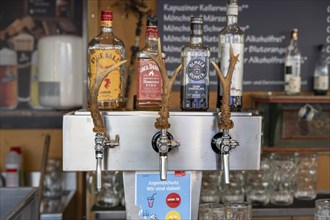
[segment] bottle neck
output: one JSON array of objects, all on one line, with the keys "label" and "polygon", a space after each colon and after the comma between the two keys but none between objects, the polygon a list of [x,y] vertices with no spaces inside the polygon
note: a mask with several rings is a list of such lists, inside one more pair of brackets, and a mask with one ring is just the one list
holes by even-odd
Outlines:
[{"label": "bottle neck", "polygon": [[298,48],[298,40],[296,39],[291,39],[290,44],[291,48]]},{"label": "bottle neck", "polygon": [[101,26],[101,33],[112,33],[112,26]]},{"label": "bottle neck", "polygon": [[202,39],[203,41],[202,36],[203,35],[192,35],[191,34],[190,39],[191,44],[195,45],[198,44],[202,44]]},{"label": "bottle neck", "polygon": [[226,20],[226,22],[227,26],[237,24],[238,20],[238,19],[237,15],[227,15]]},{"label": "bottle neck", "polygon": [[202,24],[200,23],[193,23],[195,24],[191,24],[191,30],[190,39],[190,43],[194,45],[198,44],[202,44],[203,38],[202,28]]},{"label": "bottle neck", "polygon": [[148,50],[153,50],[157,51],[158,47],[158,40],[159,36],[158,31],[158,27],[156,26],[148,26],[146,30],[146,34],[145,43],[146,48],[148,48]]}]

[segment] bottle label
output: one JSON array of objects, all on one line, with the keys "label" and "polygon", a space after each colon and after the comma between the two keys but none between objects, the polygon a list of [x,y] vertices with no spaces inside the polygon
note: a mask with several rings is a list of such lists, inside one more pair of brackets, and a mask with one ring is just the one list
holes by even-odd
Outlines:
[{"label": "bottle label", "polygon": [[292,74],[296,76],[300,76],[301,74],[301,56],[299,55],[295,55],[297,56],[293,56],[292,59]]},{"label": "bottle label", "polygon": [[289,93],[295,94],[300,92],[301,88],[301,77],[299,76],[292,76],[292,75],[289,77],[288,92]]},{"label": "bottle label", "polygon": [[[244,44],[242,43],[236,43],[232,44],[233,51],[235,56],[239,54],[238,60],[236,64],[233,72],[231,86],[230,91],[230,95],[233,96],[242,96],[243,86],[243,73],[244,53]],[[221,70],[224,76],[226,76],[228,71],[230,59],[230,45],[229,43],[225,43],[220,46],[221,52],[220,56],[221,58]],[[221,88],[221,95],[222,93],[222,86]]]},{"label": "bottle label", "polygon": [[206,76],[207,75],[206,66],[205,62],[201,59],[191,59],[188,64],[186,69],[186,73],[190,79],[194,81],[198,81],[203,80]]},{"label": "bottle label", "polygon": [[204,109],[204,110],[208,108],[209,88],[209,56],[201,57],[194,57],[196,56],[190,57],[189,56],[183,58],[184,61],[183,76],[181,100],[181,109],[194,109],[199,110]]},{"label": "bottle label", "polygon": [[200,84],[188,83],[186,86],[186,95],[187,99],[205,99],[206,89],[206,85],[204,84]]},{"label": "bottle label", "polygon": [[285,92],[289,92],[289,82],[292,75],[293,74],[285,74],[284,77],[284,90]]},{"label": "bottle label", "polygon": [[137,84],[138,82],[137,89],[137,99],[142,100],[153,100],[160,101],[162,98],[162,77],[158,67],[154,61],[149,59],[139,59],[137,63],[137,69],[138,77]]},{"label": "bottle label", "polygon": [[[107,50],[97,49],[95,50],[90,50],[90,74],[89,78],[90,84],[90,91],[91,93],[96,78],[97,68],[98,66],[98,71],[101,72],[104,70],[121,61],[121,54],[120,50]],[[100,87],[98,97],[98,101],[107,101],[116,100],[120,98],[121,92],[121,84],[122,80],[121,77],[120,66],[106,76],[103,81]]]},{"label": "bottle label", "polygon": [[16,66],[0,66],[0,108],[9,108],[7,109],[15,108],[17,103],[17,89],[18,91],[17,71]]},{"label": "bottle label", "polygon": [[329,77],[327,75],[323,76],[319,75],[320,76],[314,76],[314,90],[328,90],[329,88]]},{"label": "bottle label", "polygon": [[19,172],[17,166],[13,165],[11,166],[6,168],[6,187],[18,187],[19,185]]}]

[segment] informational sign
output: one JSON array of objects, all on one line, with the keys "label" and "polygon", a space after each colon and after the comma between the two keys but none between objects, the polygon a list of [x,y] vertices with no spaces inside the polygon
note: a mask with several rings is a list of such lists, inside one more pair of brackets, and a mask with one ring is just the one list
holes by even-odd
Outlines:
[{"label": "informational sign", "polygon": [[153,220],[157,219],[176,220],[191,219],[191,176],[190,172],[168,172],[167,176],[167,180],[161,182],[159,173],[143,172],[136,172],[136,187],[135,204],[141,208],[139,213],[140,219]]},{"label": "informational sign", "polygon": [[69,17],[70,15],[70,0],[28,0],[28,14],[32,16],[51,17]]},{"label": "informational sign", "polygon": [[[302,70],[302,91],[311,91],[313,84],[313,73],[315,64],[318,57],[318,45],[325,44],[327,49],[327,54],[330,55],[330,0],[238,0],[239,8],[238,23],[245,32],[244,67],[243,91],[283,91],[284,87],[284,59],[286,48],[290,42],[290,33],[293,28],[298,28],[299,36],[298,44],[303,57]],[[226,1],[212,0],[158,0],[158,7],[159,30],[161,37],[163,49],[166,54],[166,66],[170,73],[181,63],[181,48],[190,42],[190,20],[192,16],[200,16],[204,18],[203,38],[204,44],[210,47],[212,60],[218,63],[218,35],[221,29],[225,26],[226,20]],[[217,83],[217,77],[214,69],[211,65],[211,89],[215,87]],[[178,91],[181,78],[178,77],[174,88]]]}]

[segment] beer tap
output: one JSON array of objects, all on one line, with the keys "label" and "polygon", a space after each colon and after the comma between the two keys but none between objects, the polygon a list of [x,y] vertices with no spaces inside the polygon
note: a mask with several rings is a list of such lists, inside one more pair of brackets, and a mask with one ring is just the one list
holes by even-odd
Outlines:
[{"label": "beer tap", "polygon": [[223,170],[224,176],[224,181],[227,185],[228,184],[230,183],[229,174],[230,169],[229,160],[229,154],[230,150],[238,146],[239,146],[239,142],[235,140],[231,139],[231,137],[229,134],[229,129],[224,129],[223,131],[218,133],[212,138],[211,145],[214,152],[221,155],[221,169]]},{"label": "beer tap", "polygon": [[179,141],[173,139],[173,136],[167,131],[170,127],[170,124],[168,120],[169,116],[169,105],[170,96],[173,84],[181,68],[181,64],[176,68],[172,76],[170,78],[168,75],[165,67],[165,63],[162,55],[160,39],[158,39],[158,51],[156,56],[146,52],[146,55],[156,63],[161,73],[162,77],[162,83],[163,81],[162,87],[163,89],[162,94],[162,98],[161,107],[159,113],[159,118],[157,118],[155,124],[155,128],[161,130],[155,134],[152,139],[152,146],[155,151],[159,153],[159,158],[160,180],[167,180],[168,154],[172,149],[180,146]]},{"label": "beer tap", "polygon": [[153,137],[152,140],[152,146],[154,150],[158,153],[159,153],[159,158],[160,178],[162,180],[166,180],[167,178],[168,157],[168,152],[169,152],[174,148],[179,147],[180,145],[179,141],[174,140],[173,136],[168,132],[167,133],[167,129],[161,129],[161,131],[156,133]]},{"label": "beer tap", "polygon": [[230,108],[229,109],[230,89],[231,81],[234,69],[239,57],[239,54],[235,56],[233,52],[232,46],[230,43],[230,57],[228,71],[226,76],[223,75],[217,64],[212,61],[212,63],[220,79],[223,89],[223,95],[222,93],[223,98],[222,102],[221,111],[218,116],[218,129],[221,131],[213,137],[211,141],[212,150],[221,155],[221,167],[223,171],[224,175],[224,180],[226,184],[230,183],[229,175],[230,167],[230,158],[229,154],[230,150],[238,146],[239,146],[239,141],[233,140],[229,134],[229,130],[233,128],[235,123],[230,119],[231,115]]},{"label": "beer tap", "polygon": [[102,186],[101,180],[102,162],[104,153],[104,149],[108,147],[112,148],[118,146],[119,146],[119,137],[120,136],[116,135],[114,140],[112,140],[106,136],[106,129],[100,112],[97,104],[98,96],[99,89],[104,78],[114,70],[126,62],[126,60],[117,63],[112,66],[101,71],[97,65],[97,72],[95,80],[90,93],[89,103],[89,107],[93,121],[94,126],[93,131],[95,134],[95,140],[94,138],[95,143],[94,150],[95,148],[96,166],[96,188],[99,192],[101,189],[101,184]]}]

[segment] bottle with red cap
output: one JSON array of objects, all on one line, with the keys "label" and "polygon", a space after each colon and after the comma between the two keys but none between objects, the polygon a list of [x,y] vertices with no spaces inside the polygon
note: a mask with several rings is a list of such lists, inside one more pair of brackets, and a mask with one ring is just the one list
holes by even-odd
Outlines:
[{"label": "bottle with red cap", "polygon": [[[158,67],[156,63],[147,56],[146,53],[157,55],[158,51],[158,41],[159,37],[158,30],[158,16],[147,16],[147,24],[145,38],[145,47],[138,53],[137,58],[136,72],[137,80],[137,93],[135,102],[135,106],[137,110],[159,110],[161,105],[162,97],[162,76]],[[162,52],[162,58],[165,59],[165,53]]]},{"label": "bottle with red cap", "polygon": [[21,175],[22,177],[22,163],[21,148],[18,146],[14,146],[10,148],[10,152],[7,154],[6,158],[6,162],[5,166],[6,170],[6,176],[5,180],[7,188],[8,187],[18,187],[23,184],[21,184],[22,180]]},{"label": "bottle with red cap", "polygon": [[[88,80],[89,92],[91,92],[96,78],[99,72],[110,67],[119,62],[126,59],[126,50],[123,41],[113,34],[113,25],[112,27],[113,16],[112,11],[105,10],[101,12],[101,32],[89,42],[88,47],[89,64],[88,73]],[[98,95],[98,105],[100,110],[119,110],[124,108],[126,99],[125,97],[126,85],[126,74],[125,65],[122,65],[107,75],[101,84]]]}]

